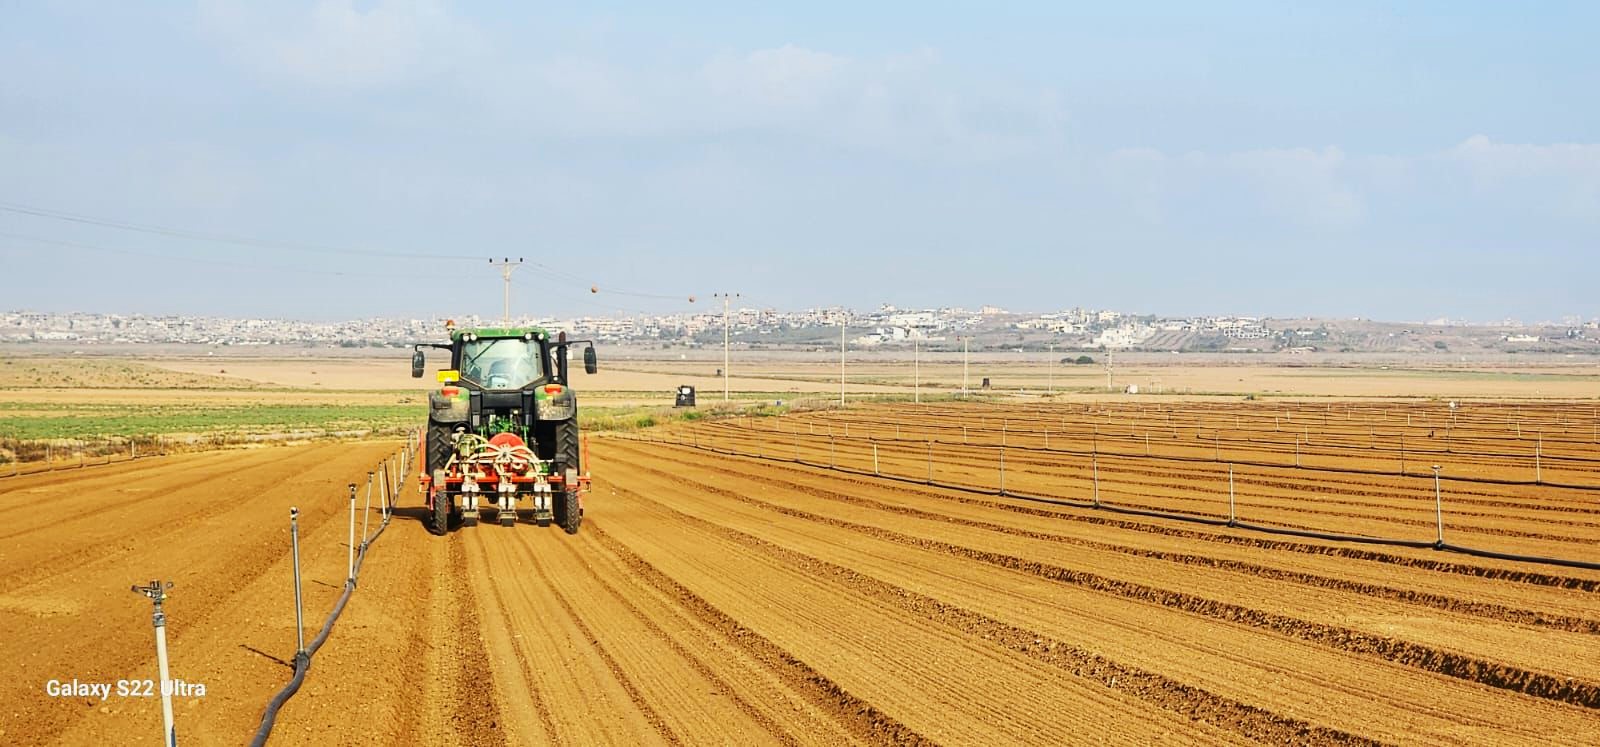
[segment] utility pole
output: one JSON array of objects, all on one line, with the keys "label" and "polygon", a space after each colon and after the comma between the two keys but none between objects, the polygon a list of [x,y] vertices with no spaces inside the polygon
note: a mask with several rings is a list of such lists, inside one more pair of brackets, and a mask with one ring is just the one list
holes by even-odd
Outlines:
[{"label": "utility pole", "polygon": [[1113,376],[1114,366],[1114,354],[1111,348],[1107,345],[1107,363],[1106,367],[1107,379],[1107,385],[1108,391],[1114,390]]},{"label": "utility pole", "polygon": [[963,379],[962,394],[963,398],[969,397],[969,379],[968,375],[969,365],[969,343],[970,337],[962,337],[963,347]]},{"label": "utility pole", "polygon": [[914,403],[920,404],[920,381],[919,360],[920,342],[918,338],[913,335],[914,351]]},{"label": "utility pole", "polygon": [[847,321],[842,319],[840,327],[840,403],[841,407],[845,405],[846,401],[846,384],[845,361]]},{"label": "utility pole", "polygon": [[497,262],[491,258],[489,261],[491,265],[498,266],[503,274],[504,286],[503,326],[510,327],[510,314],[509,295],[511,283],[511,276],[514,270],[523,263],[523,259],[519,258],[514,262],[507,257]]},{"label": "utility pole", "polygon": [[1050,357],[1048,362],[1047,393],[1053,396],[1053,371],[1055,363],[1054,350],[1054,345],[1050,344],[1048,347]]},{"label": "utility pole", "polygon": [[730,388],[729,384],[730,364],[729,346],[730,342],[729,327],[729,304],[731,299],[740,297],[740,293],[713,293],[714,297],[721,298],[724,306],[723,322],[724,332],[724,365],[723,369],[724,387],[724,401],[730,401]]}]

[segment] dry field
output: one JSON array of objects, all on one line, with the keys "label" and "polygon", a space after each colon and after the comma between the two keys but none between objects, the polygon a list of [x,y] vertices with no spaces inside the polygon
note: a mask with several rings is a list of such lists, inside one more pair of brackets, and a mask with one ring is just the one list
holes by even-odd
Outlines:
[{"label": "dry field", "polygon": [[[1131,383],[1147,394],[1254,394],[1278,397],[1443,398],[1525,398],[1592,399],[1600,389],[1600,364],[1557,358],[1523,362],[1507,359],[1465,362],[1419,358],[1389,360],[1351,359],[1310,360],[1286,355],[1220,356],[1142,354],[1116,357],[1109,389],[1103,353],[1094,353],[1094,365],[1049,364],[1049,356],[1038,353],[976,353],[965,367],[959,353],[924,354],[915,368],[910,355],[902,352],[850,353],[847,363],[847,380],[852,391],[909,391],[918,379],[925,394],[960,392],[964,370],[969,388],[976,390],[987,377],[994,391],[1040,393],[1047,391],[1089,393],[1122,392]],[[839,369],[837,353],[735,353],[733,373],[782,392],[783,387],[769,382],[808,382],[831,385],[823,390],[837,392]],[[638,354],[616,359],[608,365],[668,376],[706,376],[722,365],[720,360],[669,360]]]},{"label": "dry field", "polygon": [[[1327,541],[1106,511],[1064,502],[1089,500],[1097,470],[1103,502],[1226,517],[1226,464],[1236,463],[1238,515],[1257,524],[1432,540],[1432,462],[1447,465],[1444,494],[1446,539],[1468,546],[1592,560],[1600,529],[1599,473],[1589,405],[1471,406],[1451,416],[1437,405],[1223,405],[1170,402],[1165,405],[864,407],[798,416],[685,424],[591,442],[595,486],[582,532],[482,525],[439,538],[425,533],[415,492],[370,555],[357,593],[274,732],[274,743],[515,744],[538,743],[1279,743],[1586,744],[1600,731],[1600,572],[1414,548]],[[179,736],[189,743],[241,742],[253,731],[267,698],[287,680],[294,644],[286,513],[291,504],[303,509],[308,624],[320,623],[343,582],[345,492],[395,444],[286,447],[153,458],[78,471],[0,479],[0,505],[23,517],[31,506],[61,507],[9,527],[0,554],[0,656],[15,663],[0,724],[5,742],[71,744],[153,738],[161,720],[155,699],[47,699],[44,681],[154,677],[148,602],[126,587],[159,576],[178,581],[168,606],[174,676],[208,685],[208,695],[177,702]],[[993,494],[1004,439],[1007,492],[1057,498],[1057,503]],[[1522,457],[1543,428],[1539,485]],[[1418,461],[1399,475],[1398,436]],[[924,485],[932,439],[934,481],[972,489]],[[1310,440],[1294,468],[1294,431]]]},{"label": "dry field", "polygon": [[[385,358],[341,359],[250,359],[226,361],[208,360],[157,360],[150,363],[178,374],[215,375],[245,384],[254,383],[309,389],[392,390],[416,391],[420,382],[410,377],[409,353],[401,351]],[[593,375],[574,373],[575,384],[590,392],[623,393],[648,393],[648,399],[670,403],[672,392],[680,385],[692,385],[708,395],[721,393],[724,381],[716,372],[721,369],[721,361],[667,366],[658,371],[654,366],[608,360],[602,354],[600,371]],[[736,392],[837,392],[837,380],[807,376],[794,377],[778,375],[739,367],[727,384]],[[897,386],[857,385],[857,391],[868,392],[899,391]],[[430,368],[444,367],[449,357],[438,352],[429,358]]]},{"label": "dry field", "polygon": [[[1556,358],[1525,361],[1497,360],[1453,363],[1428,359],[1386,361],[1339,358],[1316,362],[1281,356],[1216,357],[1140,354],[1125,362],[1120,355],[1112,379],[1116,393],[1132,383],[1148,394],[1252,394],[1285,397],[1592,399],[1600,388],[1600,365]],[[381,401],[394,392],[416,393],[420,383],[409,376],[408,352],[399,350],[384,354],[276,357],[14,358],[0,360],[0,401],[59,402],[62,382],[71,382],[69,392],[85,389],[109,390],[111,396],[149,404],[237,397],[255,401]],[[680,384],[694,385],[708,398],[720,396],[722,357],[703,350],[687,361],[661,351],[600,348],[601,373],[575,380],[595,404],[669,404],[672,391]],[[995,391],[1106,393],[1108,376],[1098,353],[1095,365],[1050,364],[1043,354],[988,353],[974,356],[967,370],[968,385],[975,390],[988,377]],[[732,364],[731,391],[828,395],[838,393],[838,358],[832,353],[736,352]],[[915,372],[909,355],[882,352],[850,353],[846,383],[854,394],[908,393],[919,379],[923,394],[960,392],[964,368],[959,354],[925,354]]]}]

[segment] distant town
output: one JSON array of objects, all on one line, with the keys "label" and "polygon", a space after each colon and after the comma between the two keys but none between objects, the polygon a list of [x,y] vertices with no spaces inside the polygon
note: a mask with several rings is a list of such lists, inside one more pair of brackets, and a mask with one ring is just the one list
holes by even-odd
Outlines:
[{"label": "distant town", "polygon": [[[1362,319],[1288,319],[1229,316],[1166,317],[1077,308],[1047,313],[1014,313],[998,307],[911,309],[885,305],[867,313],[839,307],[791,311],[740,307],[727,311],[726,328],[731,341],[742,347],[784,349],[837,348],[843,325],[847,344],[855,349],[923,345],[933,349],[1014,350],[1196,352],[1406,352],[1439,353],[1523,352],[1600,354],[1600,320],[1573,318],[1528,324],[1510,320],[1487,324],[1438,319],[1424,322],[1385,322]],[[30,344],[252,346],[327,347],[394,347],[441,339],[446,320],[377,318],[330,322],[198,316],[0,311],[0,344],[22,346]],[[691,348],[722,344],[725,316],[720,312],[601,317],[513,318],[512,325],[534,325],[608,343]],[[459,326],[499,326],[499,318],[464,316],[454,320]]]}]

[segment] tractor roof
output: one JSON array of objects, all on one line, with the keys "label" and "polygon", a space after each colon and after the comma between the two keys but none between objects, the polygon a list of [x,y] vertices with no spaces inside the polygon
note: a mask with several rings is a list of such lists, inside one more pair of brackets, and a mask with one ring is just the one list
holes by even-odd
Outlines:
[{"label": "tractor roof", "polygon": [[458,341],[463,334],[471,333],[480,338],[492,339],[503,338],[519,338],[530,333],[538,337],[548,337],[548,333],[544,328],[532,326],[528,327],[496,327],[474,328],[457,328],[451,332],[452,341]]}]

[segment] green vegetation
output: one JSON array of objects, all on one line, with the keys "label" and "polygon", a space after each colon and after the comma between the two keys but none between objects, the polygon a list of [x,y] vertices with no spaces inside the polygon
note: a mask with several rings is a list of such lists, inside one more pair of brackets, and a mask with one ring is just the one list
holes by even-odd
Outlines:
[{"label": "green vegetation", "polygon": [[[63,439],[95,439],[187,433],[266,433],[291,431],[396,430],[413,426],[420,412],[416,405],[271,405],[203,406],[161,405],[154,406],[86,404],[82,405],[52,405],[53,417],[28,416],[0,416],[0,437],[21,440]],[[4,410],[23,409],[12,403]]]},{"label": "green vegetation", "polygon": [[587,432],[630,432],[676,421],[692,421],[736,414],[756,414],[760,411],[786,409],[764,404],[752,408],[739,405],[719,405],[700,408],[676,408],[668,406],[600,406],[580,407],[579,414],[580,430]]}]

